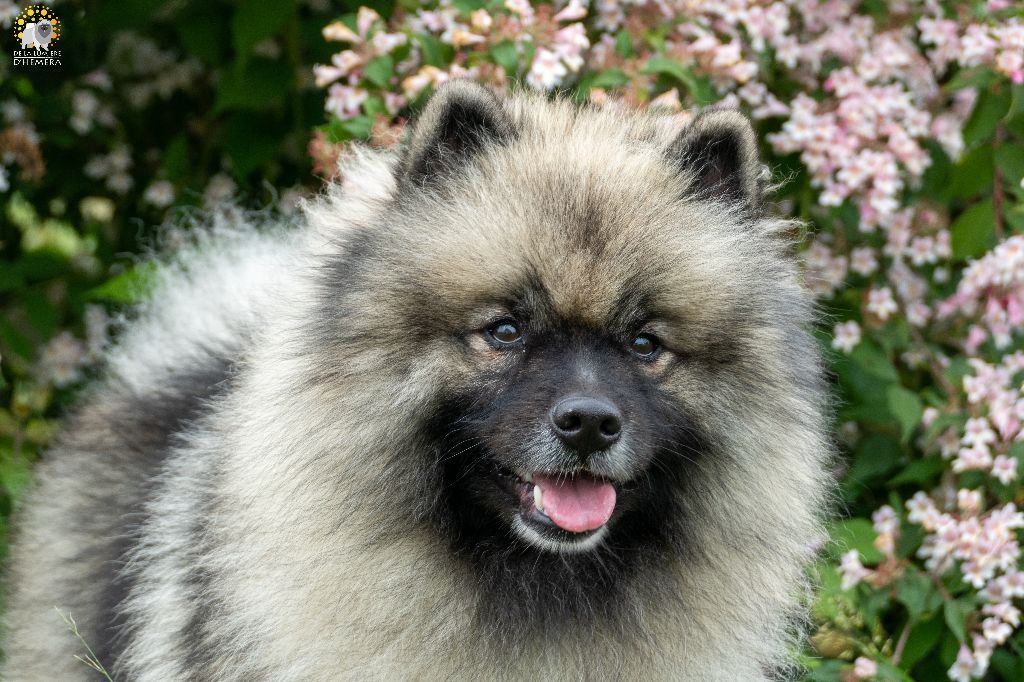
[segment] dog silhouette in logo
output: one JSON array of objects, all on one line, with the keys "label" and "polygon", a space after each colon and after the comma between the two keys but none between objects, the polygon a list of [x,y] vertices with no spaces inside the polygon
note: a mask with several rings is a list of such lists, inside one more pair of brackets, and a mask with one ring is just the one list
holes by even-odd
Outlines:
[{"label": "dog silhouette in logo", "polygon": [[49,20],[45,19],[38,22],[28,23],[23,30],[22,39],[22,49],[34,44],[37,53],[40,49],[48,51],[48,46],[53,36],[53,26]]}]

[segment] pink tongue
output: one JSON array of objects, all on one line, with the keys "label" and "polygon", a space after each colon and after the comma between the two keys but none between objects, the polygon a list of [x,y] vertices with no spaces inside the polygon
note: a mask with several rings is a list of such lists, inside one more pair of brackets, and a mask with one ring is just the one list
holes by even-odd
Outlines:
[{"label": "pink tongue", "polygon": [[577,477],[572,479],[562,476],[553,476],[534,474],[534,482],[541,490],[543,511],[556,525],[565,530],[578,533],[597,529],[606,523],[612,515],[616,500],[616,492],[612,484],[589,477]]}]

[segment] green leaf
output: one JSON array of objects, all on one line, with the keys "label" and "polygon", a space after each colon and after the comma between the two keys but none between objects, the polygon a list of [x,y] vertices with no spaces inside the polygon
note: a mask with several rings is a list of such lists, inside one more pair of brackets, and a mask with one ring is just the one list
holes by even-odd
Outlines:
[{"label": "green leaf", "polygon": [[463,14],[468,15],[479,9],[486,8],[488,4],[488,0],[454,0],[453,3]]},{"label": "green leaf", "polygon": [[214,111],[218,113],[228,110],[259,110],[283,103],[286,94],[294,90],[294,75],[290,66],[285,61],[257,58],[225,74],[219,84]]},{"label": "green leaf", "polygon": [[232,22],[233,43],[239,64],[243,65],[247,61],[254,46],[264,40],[277,34],[290,21],[295,9],[295,0],[283,0],[272,2],[261,0],[239,0]]},{"label": "green leaf", "polygon": [[889,481],[889,486],[894,487],[912,483],[921,484],[934,479],[941,471],[943,467],[943,463],[941,459],[937,457],[930,457],[918,460],[912,462],[904,468],[902,472],[893,477]]},{"label": "green leaf", "polygon": [[227,60],[231,45],[222,38],[230,32],[230,8],[218,3],[191,3],[175,17],[175,25],[180,41],[190,53],[210,65],[219,66]]},{"label": "green leaf", "polygon": [[633,56],[634,52],[632,44],[632,38],[628,31],[622,30],[615,36],[615,50],[623,59],[627,59]]},{"label": "green leaf", "polygon": [[878,670],[877,679],[887,682],[916,682],[911,677],[888,661],[883,659],[878,661]]},{"label": "green leaf", "polygon": [[936,617],[932,617],[914,625],[908,638],[900,662],[900,667],[906,670],[912,669],[916,663],[922,659],[932,651],[938,643],[945,629],[943,619]]},{"label": "green leaf", "polygon": [[445,68],[451,60],[453,53],[453,49],[435,37],[428,34],[418,33],[414,35],[421,48],[424,63],[430,65],[440,68]]},{"label": "green leaf", "polygon": [[1010,102],[1010,110],[1004,120],[1007,124],[1011,124],[1019,117],[1024,117],[1024,83],[1013,87],[1013,93],[1012,97],[1013,101]]},{"label": "green leaf", "polygon": [[368,116],[359,116],[341,123],[341,127],[354,139],[368,139],[372,130],[374,123],[373,119]]},{"label": "green leaf", "polygon": [[[151,28],[153,24],[155,15],[166,9],[166,0],[134,0],[130,2],[119,2],[98,4],[89,22],[90,26],[117,27],[122,30],[132,28]],[[60,17],[64,16],[62,11]]]},{"label": "green leaf", "polygon": [[514,42],[506,40],[491,47],[490,54],[494,62],[504,68],[506,72],[509,76],[513,76],[519,72],[519,57]]},{"label": "green leaf", "polygon": [[113,277],[102,284],[87,291],[84,296],[88,300],[101,300],[123,304],[135,303],[146,299],[155,285],[158,266],[153,262],[144,262]]},{"label": "green leaf", "polygon": [[952,250],[955,257],[959,259],[976,258],[982,256],[996,245],[995,222],[993,205],[991,197],[970,207],[957,217],[950,227],[952,238]]},{"label": "green leaf", "polygon": [[[895,549],[896,556],[901,559],[909,559],[919,550],[923,542],[925,535],[925,531],[917,524],[910,523],[903,526],[898,536]],[[893,506],[903,507],[902,503]]]},{"label": "green leaf", "polygon": [[369,137],[375,120],[370,115],[361,115],[349,120],[343,120],[336,117],[332,118],[326,127],[327,137],[332,144],[338,144],[350,141],[354,139],[365,139]]},{"label": "green leaf", "polygon": [[25,282],[23,274],[17,266],[17,263],[13,264],[5,263],[3,268],[0,268],[0,293],[17,290],[25,286]]},{"label": "green leaf", "polygon": [[363,74],[366,80],[380,88],[387,88],[390,80],[394,74],[394,64],[391,56],[384,54],[370,61],[364,69]]},{"label": "green leaf", "polygon": [[37,347],[29,337],[20,329],[9,321],[5,316],[0,316],[0,342],[5,350],[3,356],[0,361],[10,366],[12,360],[16,357],[26,362],[34,356]]},{"label": "green leaf", "polygon": [[911,572],[903,575],[895,582],[895,589],[896,599],[906,607],[911,620],[916,622],[924,615],[934,612],[943,602],[942,597],[929,578],[920,573]]},{"label": "green leaf", "polygon": [[921,195],[940,202],[943,197],[943,193],[949,182],[949,175],[953,166],[952,161],[940,144],[934,140],[923,140],[922,144],[930,156],[931,162],[924,172],[921,182]]},{"label": "green leaf", "polygon": [[187,179],[190,168],[188,153],[188,137],[183,133],[178,135],[168,144],[163,161],[163,171],[167,179],[173,182],[182,183]]},{"label": "green leaf", "polygon": [[1001,680],[1014,680],[1018,681],[1024,679],[1024,663],[1018,655],[1016,656],[1003,649],[999,649],[992,653],[991,666],[1000,676]]},{"label": "green leaf", "polygon": [[1017,441],[1009,449],[1008,454],[1009,456],[1017,459],[1020,464],[1024,464],[1024,442]]},{"label": "green leaf", "polygon": [[950,630],[962,644],[966,639],[966,619],[974,610],[974,605],[966,599],[959,599],[944,602],[944,618],[946,623]]},{"label": "green leaf", "polygon": [[923,406],[917,394],[897,385],[889,386],[886,394],[888,409],[900,426],[902,442],[906,443],[919,424],[923,414]]},{"label": "green leaf", "polygon": [[851,360],[859,367],[872,376],[895,383],[899,378],[898,372],[886,354],[872,342],[865,340],[856,346],[850,356]]},{"label": "green leaf", "polygon": [[712,103],[718,99],[709,80],[703,77],[698,77],[690,70],[677,61],[662,57],[653,57],[643,66],[642,73],[667,76],[684,84],[697,105],[704,105]]},{"label": "green leaf", "polygon": [[283,135],[279,125],[273,117],[242,111],[232,113],[228,120],[223,133],[224,150],[231,160],[233,173],[238,180],[244,180],[251,174],[278,156]]},{"label": "green leaf", "polygon": [[1010,108],[1011,94],[1008,89],[1004,88],[1000,90],[988,89],[982,90],[971,114],[964,126],[963,133],[964,142],[969,146],[973,146],[983,141],[993,137],[997,125]]},{"label": "green leaf", "polygon": [[377,95],[373,95],[368,97],[362,104],[362,110],[371,118],[381,115],[387,115],[387,108],[383,98]]},{"label": "green leaf", "polygon": [[0,483],[11,498],[18,499],[31,480],[31,465],[24,456],[16,456],[10,449],[4,448],[0,453]]},{"label": "green leaf", "polygon": [[612,89],[621,87],[629,83],[629,78],[623,71],[616,69],[609,69],[601,72],[591,81],[590,86],[595,88]]},{"label": "green leaf", "polygon": [[684,84],[692,80],[693,76],[680,62],[663,57],[651,57],[642,69],[642,73],[658,75],[666,75],[679,81]]},{"label": "green leaf", "polygon": [[35,289],[23,294],[24,313],[33,330],[40,336],[46,338],[51,337],[57,333],[61,317],[60,311],[53,301],[39,290]]},{"label": "green leaf", "polygon": [[1004,144],[995,150],[995,162],[1001,173],[1004,181],[1008,183],[1012,186],[1019,186],[1022,178],[1024,178],[1024,144],[1016,143],[1012,144]]},{"label": "green leaf", "polygon": [[843,661],[833,660],[824,660],[813,670],[806,677],[807,682],[839,682],[844,679],[842,676],[848,664],[844,665]]},{"label": "green leaf", "polygon": [[877,434],[872,434],[862,440],[857,446],[853,453],[851,466],[846,475],[846,485],[862,485],[868,482],[885,476],[898,466],[903,454],[900,445],[889,437]]},{"label": "green leaf", "polygon": [[945,200],[965,199],[973,197],[981,193],[989,194],[991,190],[994,164],[993,159],[993,149],[991,145],[983,145],[964,154],[957,163],[948,173],[949,184],[944,193]]},{"label": "green leaf", "polygon": [[949,366],[945,369],[944,373],[949,382],[955,386],[961,385],[964,377],[973,374],[973,370],[970,366],[966,358],[958,356],[951,359]]},{"label": "green leaf", "polygon": [[876,548],[874,544],[877,535],[870,521],[859,517],[835,523],[831,528],[830,535],[835,547],[836,555],[840,555],[852,549],[857,550],[863,563],[875,564],[881,561],[884,557],[881,551]]},{"label": "green leaf", "polygon": [[973,88],[981,90],[985,89],[997,79],[997,76],[988,68],[963,69],[943,88],[948,91],[953,91],[968,88]]}]

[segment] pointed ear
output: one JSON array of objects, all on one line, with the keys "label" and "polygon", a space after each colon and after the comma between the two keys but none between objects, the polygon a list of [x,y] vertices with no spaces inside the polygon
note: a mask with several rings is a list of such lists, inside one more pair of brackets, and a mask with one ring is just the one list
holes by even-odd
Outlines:
[{"label": "pointed ear", "polygon": [[490,145],[507,143],[515,138],[515,129],[511,118],[497,98],[483,87],[467,80],[453,80],[445,84],[431,97],[415,124],[405,152],[403,174],[406,179],[420,186],[427,186],[450,175]]},{"label": "pointed ear", "polygon": [[749,120],[740,113],[729,110],[715,110],[700,114],[681,132],[669,148],[669,155],[683,174],[691,178],[688,192],[697,196],[715,199],[724,197],[755,209],[760,206],[763,190],[760,180],[760,163],[755,132]]}]

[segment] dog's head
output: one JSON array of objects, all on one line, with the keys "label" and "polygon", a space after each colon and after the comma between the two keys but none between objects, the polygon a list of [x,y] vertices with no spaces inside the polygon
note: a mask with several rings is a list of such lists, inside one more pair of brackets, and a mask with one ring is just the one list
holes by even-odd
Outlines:
[{"label": "dog's head", "polygon": [[373,222],[349,231],[347,249],[329,269],[324,323],[346,361],[338,373],[371,366],[393,378],[385,420],[400,408],[404,416],[384,440],[413,431],[415,439],[393,443],[384,486],[407,474],[417,518],[430,518],[458,553],[471,557],[495,585],[513,576],[526,604],[554,583],[591,586],[547,596],[594,608],[593,589],[612,589],[621,573],[641,564],[712,552],[710,535],[747,530],[758,516],[771,525],[807,520],[819,462],[820,380],[815,346],[803,328],[810,314],[785,234],[789,223],[764,217],[756,138],[748,121],[736,112],[708,111],[681,128],[666,118],[604,111],[536,98],[498,99],[480,87],[457,81],[432,97],[408,140],[392,190]]},{"label": "dog's head", "polygon": [[46,41],[52,36],[53,30],[52,23],[48,20],[45,19],[35,23],[35,27],[34,29],[36,38],[41,41]]}]

